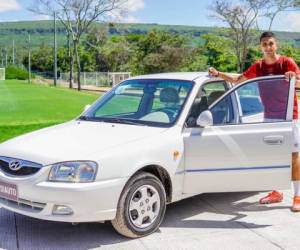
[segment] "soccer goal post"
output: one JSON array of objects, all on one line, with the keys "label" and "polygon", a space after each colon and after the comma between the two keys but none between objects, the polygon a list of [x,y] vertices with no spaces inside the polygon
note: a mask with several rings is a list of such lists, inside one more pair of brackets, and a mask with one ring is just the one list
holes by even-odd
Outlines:
[{"label": "soccer goal post", "polygon": [[0,68],[0,80],[5,80],[5,68]]}]

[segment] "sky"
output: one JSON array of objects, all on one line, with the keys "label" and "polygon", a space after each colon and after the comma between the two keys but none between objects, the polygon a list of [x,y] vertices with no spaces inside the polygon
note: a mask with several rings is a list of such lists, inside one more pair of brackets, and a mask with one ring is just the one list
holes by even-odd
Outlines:
[{"label": "sky", "polygon": [[[225,24],[210,17],[211,12],[210,10],[210,6],[213,0],[129,0],[128,8],[130,11],[128,15],[120,21],[127,22],[150,23],[178,25],[207,26],[226,26]],[[43,20],[48,19],[48,17],[35,14],[29,11],[28,8],[32,7],[36,0],[0,0],[0,21]],[[296,31],[300,32],[300,11],[296,12],[284,12],[279,14],[275,20],[273,27],[273,30],[289,31]],[[262,21],[262,29],[266,23]]]}]

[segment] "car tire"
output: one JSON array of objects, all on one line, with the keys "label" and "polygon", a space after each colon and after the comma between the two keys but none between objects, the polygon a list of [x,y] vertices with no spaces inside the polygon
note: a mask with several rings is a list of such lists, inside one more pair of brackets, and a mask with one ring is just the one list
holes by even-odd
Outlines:
[{"label": "car tire", "polygon": [[131,238],[139,238],[150,234],[156,231],[159,227],[164,217],[166,206],[166,195],[164,187],[159,179],[155,176],[149,173],[144,172],[140,172],[130,179],[123,190],[119,200],[115,219],[112,220],[112,224],[116,231],[122,235]]}]

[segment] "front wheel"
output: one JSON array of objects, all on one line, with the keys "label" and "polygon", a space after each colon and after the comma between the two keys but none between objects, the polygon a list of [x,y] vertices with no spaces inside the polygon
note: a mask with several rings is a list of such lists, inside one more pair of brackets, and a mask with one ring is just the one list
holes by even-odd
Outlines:
[{"label": "front wheel", "polygon": [[144,236],[156,231],[163,220],[166,208],[166,197],[165,190],[160,180],[155,176],[146,172],[142,172],[132,177],[125,187],[121,195],[118,205],[116,217],[112,222],[113,227],[121,234],[127,237],[136,238]]}]

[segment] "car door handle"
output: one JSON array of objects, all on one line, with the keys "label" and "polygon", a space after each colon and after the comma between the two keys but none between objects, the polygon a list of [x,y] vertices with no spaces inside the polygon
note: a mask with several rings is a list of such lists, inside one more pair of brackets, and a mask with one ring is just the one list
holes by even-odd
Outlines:
[{"label": "car door handle", "polygon": [[282,136],[265,136],[263,139],[266,144],[273,145],[279,145],[283,144],[284,140],[284,137]]}]

